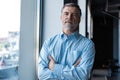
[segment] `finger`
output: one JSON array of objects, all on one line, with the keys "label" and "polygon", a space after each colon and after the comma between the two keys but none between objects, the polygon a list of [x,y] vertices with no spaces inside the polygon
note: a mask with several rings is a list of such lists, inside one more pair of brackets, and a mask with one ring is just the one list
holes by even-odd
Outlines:
[{"label": "finger", "polygon": [[54,61],[53,57],[50,55],[49,54],[49,59]]},{"label": "finger", "polygon": [[80,63],[81,59],[80,57],[75,63],[74,66],[75,67]]},{"label": "finger", "polygon": [[82,58],[79,58],[76,63],[78,63],[79,64]]},{"label": "finger", "polygon": [[75,68],[78,64],[78,63],[77,61],[74,65]]}]

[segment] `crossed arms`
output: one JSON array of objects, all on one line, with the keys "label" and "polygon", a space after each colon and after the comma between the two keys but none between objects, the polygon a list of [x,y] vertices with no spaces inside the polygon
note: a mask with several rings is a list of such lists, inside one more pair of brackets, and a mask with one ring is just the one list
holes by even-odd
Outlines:
[{"label": "crossed arms", "polygon": [[58,79],[73,80],[87,80],[90,72],[92,68],[94,60],[95,52],[95,50],[93,44],[90,44],[83,52],[84,56],[83,54],[82,57],[77,60],[71,67],[66,64],[67,65],[61,65],[63,64],[56,63],[55,59],[53,58],[54,57],[48,54],[49,53],[46,47],[46,45],[45,45],[42,47],[39,59],[38,70],[38,76],[40,80],[54,79]]},{"label": "crossed arms", "polygon": [[[51,55],[49,55],[49,61],[50,59],[48,66],[49,69],[53,71],[54,69],[55,63],[56,65],[55,61]],[[77,67],[78,64],[80,63],[81,59],[80,57],[74,64],[74,65],[72,66]]]}]

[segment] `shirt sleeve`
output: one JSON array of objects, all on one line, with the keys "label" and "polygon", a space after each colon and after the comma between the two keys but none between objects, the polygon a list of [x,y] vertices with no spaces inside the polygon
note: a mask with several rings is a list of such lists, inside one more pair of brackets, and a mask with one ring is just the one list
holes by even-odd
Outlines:
[{"label": "shirt sleeve", "polygon": [[81,61],[77,66],[77,67],[72,66],[70,67],[67,65],[55,64],[55,66],[53,72],[53,73],[57,75],[57,77],[59,77],[64,80],[88,80],[90,73],[91,70],[94,62],[95,50],[94,45],[91,41],[90,43],[86,44],[86,46],[83,50],[82,56],[81,59],[82,57]]},{"label": "shirt sleeve", "polygon": [[42,49],[41,49],[39,58],[38,69],[38,76],[39,80],[47,80],[51,78],[55,78],[55,76],[51,70],[49,70],[48,65],[49,62],[48,57],[49,53],[48,55],[48,48],[47,50],[48,47],[46,43],[46,41],[43,45]]}]

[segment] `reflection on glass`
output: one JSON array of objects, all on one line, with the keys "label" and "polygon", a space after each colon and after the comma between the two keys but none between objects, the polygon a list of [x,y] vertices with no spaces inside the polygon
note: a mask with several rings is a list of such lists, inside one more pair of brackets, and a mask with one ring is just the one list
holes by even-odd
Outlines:
[{"label": "reflection on glass", "polygon": [[0,19],[0,80],[5,80],[3,79],[12,80],[18,80],[18,73],[17,75],[18,70],[19,52],[19,40],[20,32],[19,34],[20,30],[20,0],[0,0],[0,12],[1,10]]},{"label": "reflection on glass", "polygon": [[8,37],[6,41],[4,42],[6,43],[3,43],[2,51],[3,57],[3,64],[6,65],[18,65],[19,55],[19,32],[9,32],[8,35]]}]

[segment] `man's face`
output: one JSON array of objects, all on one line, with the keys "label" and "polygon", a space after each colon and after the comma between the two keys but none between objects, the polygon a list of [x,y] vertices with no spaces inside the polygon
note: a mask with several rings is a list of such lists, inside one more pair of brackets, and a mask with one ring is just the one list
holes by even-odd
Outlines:
[{"label": "man's face", "polygon": [[68,30],[72,32],[74,32],[77,28],[79,25],[80,21],[80,17],[78,9],[74,7],[65,7],[62,11],[61,19],[62,21],[63,26],[63,30]]}]

